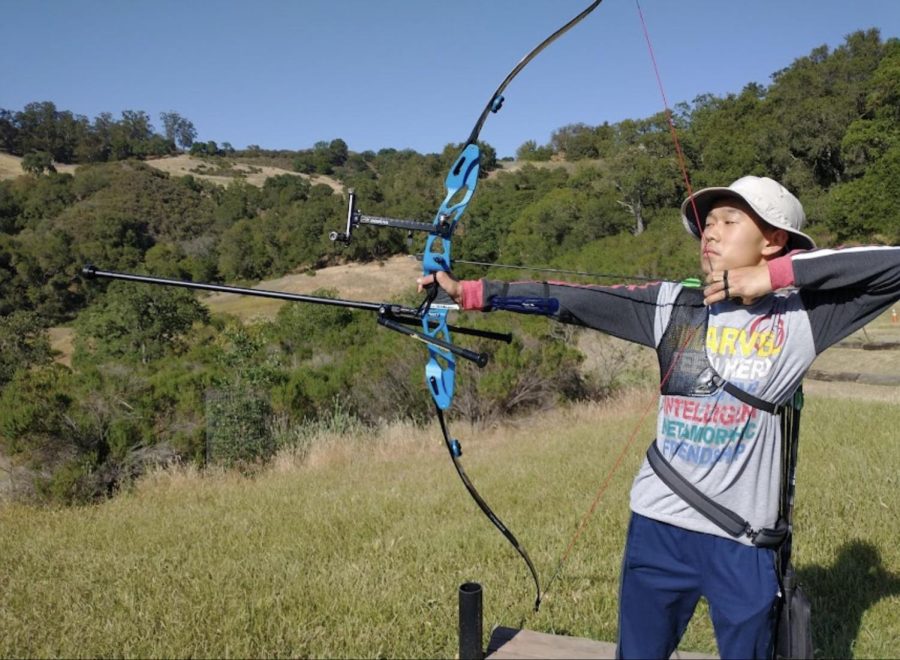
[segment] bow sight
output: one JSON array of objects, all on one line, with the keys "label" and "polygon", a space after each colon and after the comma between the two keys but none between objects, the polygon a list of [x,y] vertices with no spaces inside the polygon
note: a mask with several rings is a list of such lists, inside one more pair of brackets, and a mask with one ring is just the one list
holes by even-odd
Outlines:
[{"label": "bow sight", "polygon": [[413,231],[420,231],[435,234],[443,238],[450,238],[453,228],[448,216],[442,215],[437,224],[403,219],[398,219],[387,217],[366,215],[357,209],[355,191],[350,189],[349,196],[347,219],[345,231],[341,232],[331,231],[329,237],[332,242],[337,242],[347,245],[351,242],[354,230],[361,225],[370,225],[408,230],[408,235],[411,239]]}]

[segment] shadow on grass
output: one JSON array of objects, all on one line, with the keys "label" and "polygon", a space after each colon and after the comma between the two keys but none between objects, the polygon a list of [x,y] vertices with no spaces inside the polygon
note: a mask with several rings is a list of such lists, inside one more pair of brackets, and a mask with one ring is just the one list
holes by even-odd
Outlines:
[{"label": "shadow on grass", "polygon": [[813,637],[817,657],[842,658],[853,658],[853,645],[859,633],[863,614],[881,599],[900,594],[900,576],[889,573],[883,565],[880,553],[875,545],[855,539],[845,544],[840,548],[836,561],[830,566],[811,566],[798,569],[798,580],[812,600],[812,615]]}]

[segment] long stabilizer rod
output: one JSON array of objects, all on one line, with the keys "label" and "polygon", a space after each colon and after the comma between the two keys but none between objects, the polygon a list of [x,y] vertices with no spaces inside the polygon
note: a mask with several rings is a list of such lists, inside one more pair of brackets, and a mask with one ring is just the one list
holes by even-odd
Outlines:
[{"label": "long stabilizer rod", "polygon": [[[474,362],[480,367],[485,366],[488,360],[487,354],[474,352],[441,339],[428,336],[404,326],[414,323],[422,317],[418,309],[390,303],[382,303],[341,299],[268,290],[229,286],[121,272],[101,270],[88,263],[82,269],[82,274],[88,278],[103,278],[232,294],[245,295],[296,302],[319,304],[377,312],[379,325],[451,352],[463,358]],[[493,340],[509,343],[513,337],[509,334],[454,326],[448,326],[448,330]]]},{"label": "long stabilizer rod", "polygon": [[82,269],[82,274],[89,278],[105,278],[224,293],[238,294],[297,302],[313,303],[401,315],[416,315],[416,309],[387,303],[348,300],[261,289],[220,285],[136,274],[101,270],[88,263]]}]

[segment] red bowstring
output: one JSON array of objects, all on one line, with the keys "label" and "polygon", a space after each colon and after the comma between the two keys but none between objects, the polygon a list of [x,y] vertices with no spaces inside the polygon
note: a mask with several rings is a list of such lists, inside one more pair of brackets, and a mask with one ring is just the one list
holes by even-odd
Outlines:
[{"label": "red bowstring", "polygon": [[[560,560],[557,569],[541,595],[541,599],[546,596],[551,586],[558,577],[572,550],[588,524],[602,498],[608,489],[613,477],[618,470],[654,405],[658,400],[652,399],[641,415],[639,420],[613,465],[602,482],[589,509],[582,517],[581,521]],[[694,219],[700,236],[703,232],[683,151],[678,136],[660,74],[652,44],[639,0],[635,0],[643,31],[659,89],[665,109],[665,114],[677,155],[679,165],[694,214]],[[684,351],[693,339],[700,326],[693,327],[678,351],[667,372],[661,380],[659,387],[661,393]]]},{"label": "red bowstring", "polygon": [[[583,516],[576,531],[561,558],[554,574],[548,582],[541,596],[541,601],[548,592],[550,587],[559,575],[571,552],[581,535],[586,528],[598,505],[632,445],[636,439],[639,431],[645,422],[657,399],[651,399],[618,456],[599,488],[590,507]],[[667,372],[660,381],[660,394],[678,362],[678,358],[690,344],[700,327],[699,325],[691,329],[678,351]]]},{"label": "red bowstring", "polygon": [[701,225],[697,208],[683,150],[678,136],[669,104],[660,73],[652,43],[642,9],[639,0],[635,1],[641,24],[657,83],[664,106],[666,119],[675,148],[679,166],[694,215],[694,221],[698,230],[698,237],[702,235],[704,229]]}]

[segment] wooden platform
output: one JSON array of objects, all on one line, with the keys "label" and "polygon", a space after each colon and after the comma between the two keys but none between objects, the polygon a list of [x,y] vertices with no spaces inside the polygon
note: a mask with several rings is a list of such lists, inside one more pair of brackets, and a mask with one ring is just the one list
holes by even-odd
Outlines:
[{"label": "wooden platform", "polygon": [[[555,635],[527,630],[521,630],[503,627],[498,627],[492,632],[487,651],[486,658],[497,660],[530,659],[576,659],[615,659],[616,644],[575,637]],[[718,656],[690,652],[676,651],[670,658],[677,659],[712,659]]]}]

